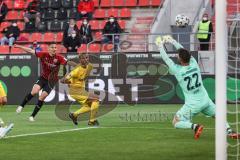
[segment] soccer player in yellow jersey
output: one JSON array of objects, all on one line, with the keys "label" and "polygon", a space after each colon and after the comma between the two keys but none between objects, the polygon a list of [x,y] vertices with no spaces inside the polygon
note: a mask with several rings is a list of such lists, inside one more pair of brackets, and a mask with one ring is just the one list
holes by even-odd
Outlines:
[{"label": "soccer player in yellow jersey", "polygon": [[98,126],[99,124],[96,118],[96,115],[98,111],[99,105],[99,98],[97,95],[90,93],[85,90],[85,81],[86,79],[89,75],[93,67],[91,63],[89,63],[89,58],[88,54],[82,52],[79,56],[79,62],[80,62],[75,69],[74,69],[62,79],[61,78],[61,82],[69,85],[69,93],[72,98],[73,98],[83,106],[80,109],[73,113],[70,113],[69,116],[72,120],[75,125],[77,125],[78,124],[77,119],[78,116],[84,113],[90,112],[90,118],[88,124],[88,125],[93,126]]},{"label": "soccer player in yellow jersey", "polygon": [[[0,139],[4,137],[13,127],[14,124],[12,123],[8,126],[3,127],[4,123],[0,117]],[[7,102],[7,97],[6,92],[5,92],[1,82],[0,83],[0,107],[3,107]]]}]

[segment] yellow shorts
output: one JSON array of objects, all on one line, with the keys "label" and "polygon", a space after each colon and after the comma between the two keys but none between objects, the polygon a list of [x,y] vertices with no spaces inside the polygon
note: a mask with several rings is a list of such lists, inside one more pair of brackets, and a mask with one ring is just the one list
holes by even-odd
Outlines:
[{"label": "yellow shorts", "polygon": [[6,93],[1,83],[0,84],[0,97],[6,97]]},{"label": "yellow shorts", "polygon": [[84,89],[80,88],[70,88],[69,92],[70,96],[81,104],[87,103],[85,102],[87,101],[89,97],[89,93]]}]

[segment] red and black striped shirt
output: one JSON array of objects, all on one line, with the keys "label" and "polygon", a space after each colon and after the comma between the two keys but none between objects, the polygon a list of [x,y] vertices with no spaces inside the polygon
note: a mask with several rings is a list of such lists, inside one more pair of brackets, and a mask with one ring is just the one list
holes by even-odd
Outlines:
[{"label": "red and black striped shirt", "polygon": [[55,56],[49,56],[51,55],[47,52],[37,52],[36,55],[39,59],[40,57],[41,67],[41,77],[45,78],[46,80],[57,81],[58,79],[58,74],[60,67],[60,65],[66,65],[67,61],[67,59],[61,55],[59,54],[53,55]]}]

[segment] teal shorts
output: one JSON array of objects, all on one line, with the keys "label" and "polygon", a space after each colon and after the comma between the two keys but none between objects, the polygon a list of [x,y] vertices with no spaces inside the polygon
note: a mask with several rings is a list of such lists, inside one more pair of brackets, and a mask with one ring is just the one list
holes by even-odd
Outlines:
[{"label": "teal shorts", "polygon": [[202,113],[207,116],[211,117],[215,116],[216,105],[215,107],[215,105],[210,98],[206,101],[206,103],[202,105],[197,104],[195,105],[189,105],[187,104],[183,105],[183,106],[176,114],[176,115],[180,121],[192,121],[192,118],[197,115],[197,114]]}]

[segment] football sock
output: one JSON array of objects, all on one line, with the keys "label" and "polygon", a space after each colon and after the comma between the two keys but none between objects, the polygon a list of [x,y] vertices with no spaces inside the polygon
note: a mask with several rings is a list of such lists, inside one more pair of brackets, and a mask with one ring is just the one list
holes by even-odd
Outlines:
[{"label": "football sock", "polygon": [[232,132],[231,126],[227,123],[226,124],[226,129],[228,134]]},{"label": "football sock", "polygon": [[99,105],[99,101],[94,101],[93,103],[92,101],[91,107],[90,120],[90,122],[92,122],[96,120],[96,116],[98,111]]},{"label": "football sock", "polygon": [[38,100],[38,101],[36,105],[32,114],[30,115],[33,117],[35,117],[37,113],[38,113],[42,106],[44,101]]},{"label": "football sock", "polygon": [[34,96],[30,93],[26,95],[22,103],[21,104],[22,107],[24,107],[28,101],[29,102],[33,97]]},{"label": "football sock", "polygon": [[192,130],[196,130],[195,129],[197,125],[198,124],[192,124],[192,128],[191,126]]},{"label": "football sock", "polygon": [[86,103],[86,105],[84,105],[78,110],[73,113],[74,117],[78,117],[79,115],[90,111],[91,110],[90,105],[89,107]]},{"label": "football sock", "polygon": [[182,129],[191,129],[193,124],[194,123],[188,122],[180,121],[175,124],[175,128]]}]

